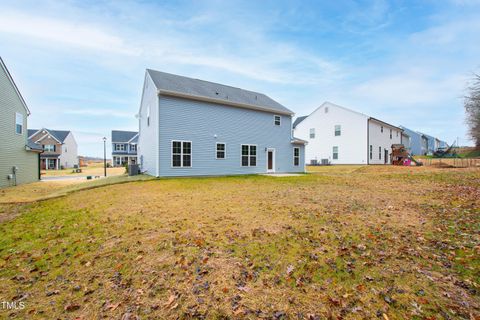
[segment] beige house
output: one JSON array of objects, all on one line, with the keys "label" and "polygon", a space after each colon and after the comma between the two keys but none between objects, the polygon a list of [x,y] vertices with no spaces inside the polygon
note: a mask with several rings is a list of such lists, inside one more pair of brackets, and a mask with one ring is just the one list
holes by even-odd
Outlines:
[{"label": "beige house", "polygon": [[40,165],[42,170],[56,170],[66,168],[71,168],[78,165],[78,159],[77,144],[71,131],[46,129],[46,127],[38,130],[34,129],[28,130],[29,140],[30,141],[41,146],[44,149],[40,156]]},{"label": "beige house", "polygon": [[25,183],[36,181],[40,179],[39,160],[39,153],[42,151],[40,146],[28,142],[27,131],[27,117],[31,114],[24,100],[11,76],[2,59],[0,57],[0,188]]}]

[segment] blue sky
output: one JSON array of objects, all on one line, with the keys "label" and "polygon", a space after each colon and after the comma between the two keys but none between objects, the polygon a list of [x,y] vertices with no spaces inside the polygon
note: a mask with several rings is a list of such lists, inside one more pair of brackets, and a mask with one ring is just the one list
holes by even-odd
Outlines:
[{"label": "blue sky", "polygon": [[0,1],[0,54],[9,68],[32,112],[29,122],[29,128],[72,129],[79,145],[79,154],[97,156],[103,155],[102,136],[110,137],[111,129],[137,130],[137,122],[134,116],[138,110],[145,69],[150,68],[236,86],[265,93],[300,115],[308,114],[325,101],[334,102],[397,125],[403,125],[438,137],[450,143],[459,136],[461,144],[469,144],[464,123],[463,100],[466,85],[474,72],[480,72],[480,0],[405,1],[94,1]]}]

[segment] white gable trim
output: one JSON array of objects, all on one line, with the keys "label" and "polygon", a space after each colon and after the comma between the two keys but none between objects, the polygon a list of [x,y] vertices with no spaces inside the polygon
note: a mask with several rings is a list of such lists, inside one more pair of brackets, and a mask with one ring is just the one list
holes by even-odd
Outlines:
[{"label": "white gable trim", "polygon": [[13,86],[15,91],[21,102],[27,112],[27,116],[31,114],[30,110],[29,110],[27,105],[24,99],[14,81],[11,75],[3,61],[1,57],[0,58],[0,65],[5,72],[7,76],[7,77]]},{"label": "white gable trim", "polygon": [[131,139],[127,141],[127,143],[131,143],[132,140],[139,136],[139,133],[138,133],[134,135]]},{"label": "white gable trim", "polygon": [[48,129],[43,128],[43,129],[38,130],[36,133],[31,136],[31,137],[38,133],[38,132],[42,131],[46,131],[48,133],[41,137],[42,138],[37,139],[35,143],[37,143],[42,140],[46,137],[49,136],[58,142],[58,143],[63,144],[63,143],[56,138]]}]

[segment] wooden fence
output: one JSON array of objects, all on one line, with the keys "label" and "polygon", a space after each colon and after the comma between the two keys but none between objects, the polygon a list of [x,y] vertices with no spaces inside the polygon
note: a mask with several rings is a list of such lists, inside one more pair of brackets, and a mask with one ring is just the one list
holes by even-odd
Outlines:
[{"label": "wooden fence", "polygon": [[465,168],[470,167],[480,167],[480,159],[476,158],[469,159],[457,158],[428,158],[426,159],[418,159],[426,166],[451,167]]}]

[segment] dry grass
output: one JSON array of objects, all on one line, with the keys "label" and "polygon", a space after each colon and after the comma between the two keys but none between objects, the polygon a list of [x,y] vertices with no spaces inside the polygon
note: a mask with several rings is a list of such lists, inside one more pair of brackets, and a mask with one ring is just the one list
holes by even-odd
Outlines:
[{"label": "dry grass", "polygon": [[352,319],[382,318],[387,319],[471,319],[479,316],[479,234],[480,170],[388,167],[324,167],[321,172],[297,177],[276,178],[261,176],[157,180],[120,184],[72,193],[65,197],[34,204],[4,206],[3,211],[20,212],[16,219],[0,225],[0,301],[25,301],[26,309],[13,311],[0,311],[13,318],[71,318],[82,319],[136,317],[147,319],[197,318]]},{"label": "dry grass", "polygon": [[[89,163],[87,167],[82,167],[82,173],[74,173],[72,168],[68,169],[58,170],[41,170],[42,177],[61,176],[73,176],[71,177],[80,176],[86,176],[90,175],[95,176],[104,176],[104,170],[103,163]],[[107,176],[115,176],[122,175],[126,172],[124,167],[111,167],[107,169]]]}]

